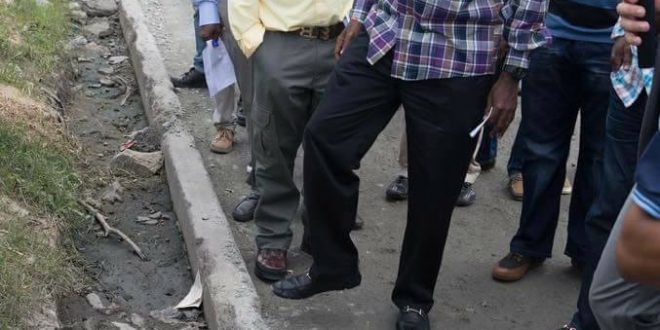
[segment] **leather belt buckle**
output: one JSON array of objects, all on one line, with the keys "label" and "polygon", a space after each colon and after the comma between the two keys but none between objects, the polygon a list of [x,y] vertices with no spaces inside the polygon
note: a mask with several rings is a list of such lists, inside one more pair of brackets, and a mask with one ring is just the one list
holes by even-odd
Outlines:
[{"label": "leather belt buckle", "polygon": [[314,27],[304,27],[299,30],[299,35],[304,38],[311,39],[315,39],[318,37],[318,33]]}]

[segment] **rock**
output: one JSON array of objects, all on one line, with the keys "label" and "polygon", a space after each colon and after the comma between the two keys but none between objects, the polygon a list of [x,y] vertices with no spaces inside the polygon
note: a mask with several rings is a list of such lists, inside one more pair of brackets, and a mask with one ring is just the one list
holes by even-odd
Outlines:
[{"label": "rock", "polygon": [[151,214],[150,213],[149,218],[154,219],[158,219],[162,218],[162,212],[156,212]]},{"label": "rock", "polygon": [[87,14],[84,11],[80,10],[72,10],[71,12],[71,16],[74,21],[82,25],[83,24],[84,24],[87,22],[88,18]]},{"label": "rock", "polygon": [[138,330],[128,324],[119,322],[112,322],[112,323],[117,329],[122,330]]},{"label": "rock", "polygon": [[115,83],[113,80],[105,78],[103,78],[99,80],[99,83],[103,86],[108,87],[112,87],[116,84]]},{"label": "rock", "polygon": [[73,11],[74,10],[81,10],[81,7],[79,3],[75,2],[71,2],[68,4],[68,8]]},{"label": "rock", "polygon": [[145,326],[145,319],[141,316],[139,314],[133,313],[130,318],[131,323],[141,328]]},{"label": "rock", "polygon": [[108,59],[109,64],[114,65],[120,64],[128,59],[128,57],[126,56],[113,56]]},{"label": "rock", "polygon": [[82,0],[82,6],[86,13],[90,16],[101,16],[99,17],[109,16],[115,13],[118,9],[117,4],[114,0]]},{"label": "rock", "polygon": [[108,56],[110,55],[110,51],[107,47],[100,45],[99,45],[94,42],[91,42],[79,49],[80,56],[78,57],[84,57],[93,58],[101,56],[102,57]]},{"label": "rock", "polygon": [[66,47],[69,50],[77,49],[84,46],[88,43],[88,41],[85,37],[81,36],[76,36],[76,37],[70,40]]},{"label": "rock", "polygon": [[98,69],[98,72],[105,75],[112,75],[114,73],[114,69],[111,67],[102,67]]},{"label": "rock", "polygon": [[111,162],[111,169],[116,172],[121,171],[130,173],[139,176],[148,177],[157,174],[163,165],[163,154],[161,151],[151,152],[140,152],[127,149],[116,155]]},{"label": "rock", "polygon": [[112,34],[112,30],[110,26],[109,22],[107,18],[96,18],[90,22],[85,26],[83,30],[87,33],[101,38],[106,37]]},{"label": "rock", "polygon": [[179,324],[183,322],[181,320],[183,316],[183,313],[176,309],[171,307],[165,309],[151,312],[150,315],[153,319],[160,321],[167,324]]},{"label": "rock", "polygon": [[101,299],[96,293],[89,293],[86,297],[87,302],[89,303],[91,307],[98,311],[102,311],[106,309],[106,308]]},{"label": "rock", "polygon": [[103,202],[107,202],[108,203],[113,204],[117,202],[123,202],[121,195],[122,194],[124,190],[122,186],[116,181],[113,182],[113,183],[109,185],[103,193],[101,199]]}]

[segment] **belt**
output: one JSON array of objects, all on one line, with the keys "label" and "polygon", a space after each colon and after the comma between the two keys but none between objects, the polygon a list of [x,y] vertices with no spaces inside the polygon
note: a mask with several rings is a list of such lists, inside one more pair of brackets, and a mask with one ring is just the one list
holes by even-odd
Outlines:
[{"label": "belt", "polygon": [[344,23],[340,22],[331,26],[323,27],[304,27],[294,31],[290,31],[287,33],[295,34],[307,39],[312,39],[329,40],[334,39],[341,34],[344,29]]}]

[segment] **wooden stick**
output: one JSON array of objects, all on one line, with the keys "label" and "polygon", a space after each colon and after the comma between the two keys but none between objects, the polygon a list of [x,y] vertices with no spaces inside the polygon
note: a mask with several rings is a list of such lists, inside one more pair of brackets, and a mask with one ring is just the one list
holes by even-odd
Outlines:
[{"label": "wooden stick", "polygon": [[121,231],[111,226],[107,222],[107,218],[103,215],[96,209],[86,202],[79,200],[79,203],[87,209],[89,213],[93,214],[95,218],[99,223],[102,227],[104,232],[104,237],[108,237],[110,233],[114,233],[120,237],[129,244],[137,255],[143,260],[148,260],[148,259],[141,250],[138,245],[125,234]]}]

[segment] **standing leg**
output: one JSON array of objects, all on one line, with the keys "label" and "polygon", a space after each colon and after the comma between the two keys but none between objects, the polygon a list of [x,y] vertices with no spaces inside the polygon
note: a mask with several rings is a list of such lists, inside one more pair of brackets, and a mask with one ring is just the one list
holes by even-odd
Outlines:
[{"label": "standing leg", "polygon": [[213,121],[217,131],[216,135],[211,144],[211,151],[222,154],[231,152],[233,148],[234,136],[234,125],[233,114],[236,108],[235,85],[231,85],[217,93],[213,98],[215,109],[213,115]]},{"label": "standing leg", "polygon": [[524,137],[524,155],[523,172],[524,196],[519,228],[510,244],[510,253],[498,262],[493,269],[492,275],[495,279],[505,281],[515,281],[521,279],[534,264],[551,256],[552,249],[559,213],[561,192],[566,170],[565,165],[569,154],[571,138],[578,112],[577,91],[578,93],[579,70],[573,63],[570,52],[571,41],[555,38],[552,45],[535,50],[531,55],[529,73],[523,82],[522,93],[522,119],[518,134]]},{"label": "standing leg", "polygon": [[589,244],[585,230],[585,219],[601,188],[601,181],[603,166],[603,155],[605,140],[605,126],[611,86],[610,76],[611,66],[609,62],[611,45],[602,43],[585,43],[574,44],[573,52],[582,69],[580,81],[580,111],[581,115],[579,156],[569,212],[568,233],[565,254],[571,258],[574,264],[580,266],[584,265]]},{"label": "standing leg", "polygon": [[634,173],[637,161],[637,152],[639,137],[646,99],[644,92],[631,107],[626,108],[612,88],[606,126],[605,150],[603,160],[602,185],[597,198],[590,210],[585,221],[586,232],[590,246],[582,278],[582,284],[578,301],[578,310],[573,317],[572,323],[582,330],[598,330],[599,328],[589,304],[589,292],[594,272],[615,221],[634,183]]},{"label": "standing leg", "polygon": [[[455,204],[477,141],[469,136],[469,132],[478,124],[483,115],[492,81],[490,75],[481,77],[442,79],[402,83],[402,100],[406,112],[409,158],[410,192],[407,223],[402,248],[397,280],[392,296],[393,302],[401,309],[408,307],[429,311],[433,304],[433,293],[441,263],[450,221]],[[451,155],[453,162],[445,161]]]}]

